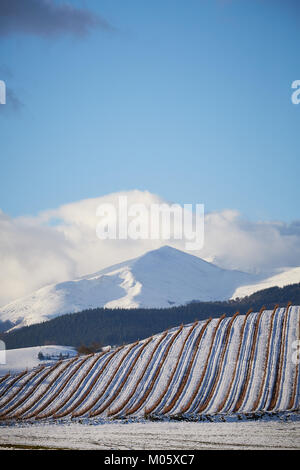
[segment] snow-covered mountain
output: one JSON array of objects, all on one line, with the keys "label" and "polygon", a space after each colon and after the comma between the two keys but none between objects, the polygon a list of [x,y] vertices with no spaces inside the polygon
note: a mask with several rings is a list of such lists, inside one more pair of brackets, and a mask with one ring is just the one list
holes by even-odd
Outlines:
[{"label": "snow-covered mountain", "polygon": [[233,298],[240,298],[251,295],[255,292],[275,286],[282,287],[291,284],[300,283],[300,267],[296,267],[294,268],[288,268],[279,273],[274,274],[263,279],[258,282],[252,283],[249,285],[243,285],[237,288],[232,297]]},{"label": "snow-covered mountain", "polygon": [[160,307],[167,307],[184,304],[193,300],[201,300],[205,301],[229,299],[240,286],[257,282],[257,278],[252,275],[238,271],[222,269],[197,257],[167,246],[151,251],[139,257],[74,280],[44,287],[25,297],[12,302],[0,309],[0,322],[8,321],[19,327],[41,322],[63,314],[77,312],[85,309],[98,307],[115,308]]}]

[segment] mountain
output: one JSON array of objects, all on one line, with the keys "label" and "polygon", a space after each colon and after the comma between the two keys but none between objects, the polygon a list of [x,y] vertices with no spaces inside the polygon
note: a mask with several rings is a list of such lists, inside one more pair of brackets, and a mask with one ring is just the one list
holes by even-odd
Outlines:
[{"label": "mountain", "polygon": [[239,286],[256,282],[258,277],[238,271],[222,269],[197,257],[167,246],[151,251],[139,257],[74,280],[44,287],[25,297],[12,302],[0,309],[0,322],[10,322],[10,326],[24,326],[42,322],[63,314],[77,312],[87,309],[99,307],[112,308],[162,308],[184,304],[195,300],[202,301],[208,301],[229,299]]},{"label": "mountain", "polygon": [[249,285],[244,285],[237,288],[232,297],[233,298],[241,298],[252,295],[253,293],[270,288],[275,286],[279,287],[283,287],[289,285],[295,284],[300,282],[300,267],[293,268],[287,269],[282,272],[266,278],[261,280],[258,282],[252,283]]},{"label": "mountain", "polygon": [[60,361],[49,367],[38,367],[17,375],[6,375],[0,379],[0,421],[56,419],[74,419],[82,417],[92,422],[98,419],[131,418],[165,419],[172,417],[176,419],[205,419],[209,416],[227,417],[244,414],[246,418],[260,418],[264,414],[270,415],[281,412],[299,412],[299,365],[296,359],[294,345],[299,338],[300,306],[250,312],[245,315],[236,314],[232,317],[198,321],[170,329],[146,339],[91,355],[79,356]]},{"label": "mountain", "polygon": [[5,333],[0,333],[0,340],[4,340],[7,350],[32,347],[43,345],[61,345],[77,347],[84,345],[88,346],[101,345],[121,345],[137,341],[178,325],[190,323],[196,320],[202,321],[208,318],[220,318],[220,313],[232,317],[238,310],[242,316],[250,310],[259,311],[262,305],[271,311],[277,305],[281,307],[286,307],[290,301],[294,305],[300,305],[300,283],[281,287],[274,287],[259,291],[249,296],[241,299],[210,302],[192,302],[185,305],[171,307],[162,309],[158,308],[110,309],[100,307],[79,312],[61,315],[42,323],[35,324],[22,328],[17,327]]}]

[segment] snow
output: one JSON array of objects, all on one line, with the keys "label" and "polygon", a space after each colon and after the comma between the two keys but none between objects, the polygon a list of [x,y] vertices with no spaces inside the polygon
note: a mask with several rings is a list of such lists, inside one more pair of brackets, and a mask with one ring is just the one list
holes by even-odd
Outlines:
[{"label": "snow", "polygon": [[240,286],[235,290],[231,298],[234,299],[238,297],[240,298],[251,295],[255,292],[272,287],[276,286],[283,287],[290,284],[299,283],[300,281],[300,267],[295,267],[297,268],[287,269],[280,273],[266,278],[258,282]]},{"label": "snow", "polygon": [[96,273],[90,274],[77,279],[57,284],[46,286],[23,298],[14,301],[0,308],[0,322],[10,321],[16,328],[42,322],[63,314],[78,312],[87,309],[100,307],[111,308],[166,308],[172,306],[182,305],[195,300],[204,301],[224,300],[249,295],[259,290],[274,286],[282,287],[288,284],[300,282],[300,267],[286,270],[274,276],[256,275],[233,270],[226,270],[197,257],[167,246],[151,251],[137,258],[104,269]]},{"label": "snow", "polygon": [[63,314],[76,312],[86,309],[99,307],[114,308],[128,308],[169,307],[175,305],[181,305],[194,300],[220,300],[230,298],[239,286],[258,280],[256,276],[238,271],[222,269],[197,257],[173,248],[167,246],[151,251],[139,257],[74,280],[44,287],[34,293],[0,308],[0,321],[9,321],[19,327],[42,322]]},{"label": "snow", "polygon": [[[300,306],[293,306],[288,309],[279,308],[275,311],[252,312],[247,317],[238,314],[232,322],[227,318],[199,322],[183,326],[119,349],[87,356],[74,357],[42,368],[36,367],[44,363],[37,358],[40,351],[45,355],[75,354],[74,349],[60,346],[47,346],[8,351],[8,363],[1,373],[6,373],[9,367],[17,372],[26,368],[32,369],[22,375],[4,376],[0,384],[0,449],[26,447],[86,449],[300,449],[299,381],[299,364],[293,363],[294,344],[300,338]],[[145,417],[145,410],[154,404],[153,411]],[[138,403],[135,413],[126,413]],[[245,393],[237,409],[243,388]],[[186,404],[186,411],[182,417],[181,411]],[[206,406],[197,413],[203,402]],[[200,341],[194,354],[198,336]],[[205,325],[204,335],[199,335]],[[229,335],[228,344],[223,340]],[[258,336],[253,335],[258,327]]]},{"label": "snow", "polygon": [[55,448],[65,449],[94,450],[100,449],[109,450],[170,450],[227,449],[238,450],[247,449],[251,450],[300,449],[300,421],[289,421],[272,420],[264,422],[216,422],[210,423],[176,422],[161,422],[119,423],[92,425],[75,423],[59,424],[40,423],[32,425],[21,424],[16,426],[0,426],[0,449],[22,446],[35,448],[41,446],[48,449]]},{"label": "snow", "polygon": [[[252,312],[248,315],[237,315],[231,323],[229,318],[213,319],[209,322],[203,321],[177,328],[142,341],[100,354],[65,360],[55,366],[26,372],[24,376],[6,377],[0,384],[0,419],[39,418],[76,417],[93,420],[99,418],[108,420],[117,417],[142,419],[145,415],[155,418],[164,419],[171,416],[187,416],[193,418],[206,415],[231,416],[241,413],[263,413],[293,411],[299,410],[299,385],[300,381],[299,364],[292,360],[293,345],[299,338],[299,325],[300,307],[296,306],[287,309],[280,308],[275,311]],[[33,361],[33,355],[21,349],[19,357],[30,355],[29,361]],[[34,361],[38,356],[35,350]]]},{"label": "snow", "polygon": [[71,357],[77,354],[74,348],[65,346],[47,345],[49,346],[40,346],[27,348],[13,349],[6,351],[6,364],[0,364],[0,377],[10,372],[12,374],[17,373],[23,371],[27,369],[29,370],[33,368],[53,362],[48,360],[39,360],[38,355],[41,352],[45,356],[50,356],[54,357],[62,354],[63,356],[68,354],[70,358]]}]

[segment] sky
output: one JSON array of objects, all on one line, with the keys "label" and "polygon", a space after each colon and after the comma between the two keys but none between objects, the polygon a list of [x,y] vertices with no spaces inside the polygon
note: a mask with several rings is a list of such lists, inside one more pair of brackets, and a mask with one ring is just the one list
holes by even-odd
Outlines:
[{"label": "sky", "polygon": [[0,305],[26,294],[46,284],[62,281],[92,272],[160,246],[161,242],[100,243],[95,234],[97,204],[125,194],[132,201],[148,204],[159,201],[187,204],[204,203],[206,236],[203,250],[195,254],[224,267],[254,272],[300,266],[299,167],[300,156],[299,145],[300,106],[292,103],[292,83],[300,78],[300,6],[297,0],[159,0],[25,0],[0,0],[0,79],[6,82],[7,101],[0,109]]},{"label": "sky", "polygon": [[148,2],[133,0],[70,0],[73,11],[63,9],[66,1],[27,0],[25,7],[16,19],[11,11],[15,4],[25,4],[17,0],[0,0],[0,10],[10,9],[10,16],[0,16],[0,79],[5,80],[11,98],[6,106],[0,109],[1,168],[0,183],[0,206],[4,212],[12,216],[37,213],[70,202],[123,190],[147,190],[176,203],[204,203],[207,212],[233,208],[252,220],[282,220],[290,222],[298,218],[299,186],[299,141],[300,107],[291,103],[291,83],[300,77],[299,65],[300,9],[296,1],[258,0],[152,0]]}]

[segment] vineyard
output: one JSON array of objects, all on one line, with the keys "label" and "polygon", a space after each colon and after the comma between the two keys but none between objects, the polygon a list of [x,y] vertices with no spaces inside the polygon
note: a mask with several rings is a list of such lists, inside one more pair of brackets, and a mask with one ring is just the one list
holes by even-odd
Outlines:
[{"label": "vineyard", "polygon": [[299,410],[300,386],[299,361],[297,355],[297,347],[300,337],[300,307],[289,305],[285,308],[276,308],[272,311],[262,309],[258,312],[249,311],[246,315],[236,314],[230,318],[209,319],[178,327],[146,339],[105,352],[58,361],[55,365],[36,368],[19,374],[0,377],[0,420],[33,420],[85,417],[90,419],[103,418],[108,419],[130,417],[152,417],[158,419],[165,417],[175,417],[186,418],[207,415],[291,411]]}]

